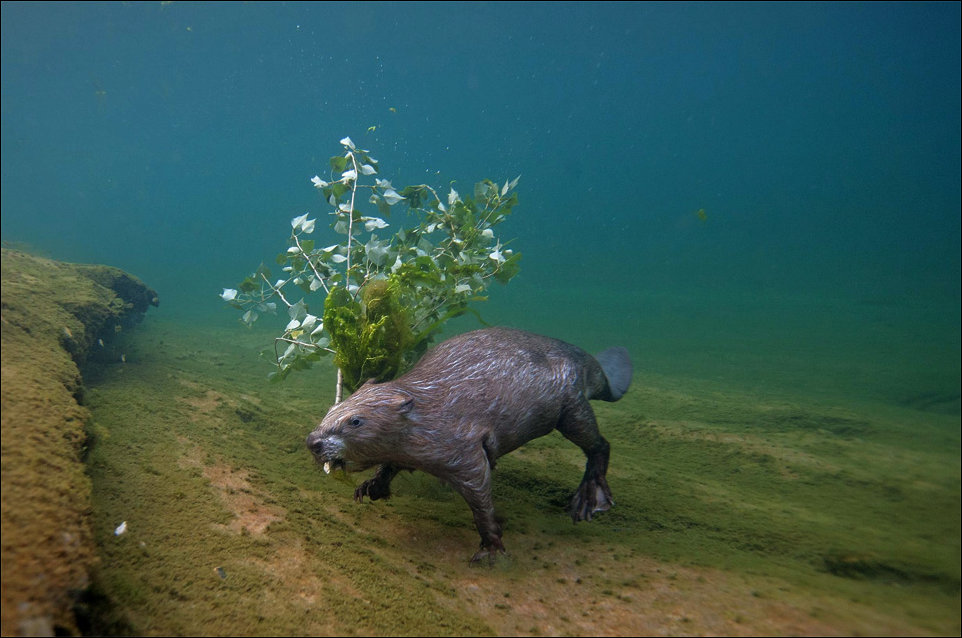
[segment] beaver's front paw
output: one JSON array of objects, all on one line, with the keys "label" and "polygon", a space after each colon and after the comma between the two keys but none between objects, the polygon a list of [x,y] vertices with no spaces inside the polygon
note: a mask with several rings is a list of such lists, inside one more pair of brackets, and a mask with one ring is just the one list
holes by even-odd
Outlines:
[{"label": "beaver's front paw", "polygon": [[366,496],[372,501],[390,498],[391,494],[390,489],[390,482],[381,481],[376,476],[365,481],[355,489],[354,498],[356,502],[363,502],[363,498]]},{"label": "beaver's front paw", "polygon": [[569,508],[569,513],[575,523],[582,520],[590,521],[595,513],[608,510],[615,505],[611,493],[605,481],[601,480],[583,481],[572,498]]}]

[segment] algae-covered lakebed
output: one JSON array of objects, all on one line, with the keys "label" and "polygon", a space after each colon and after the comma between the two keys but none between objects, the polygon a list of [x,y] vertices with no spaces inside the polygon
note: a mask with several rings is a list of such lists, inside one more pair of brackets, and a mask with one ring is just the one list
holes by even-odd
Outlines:
[{"label": "algae-covered lakebed", "polygon": [[490,569],[467,565],[478,541],[470,512],[459,495],[424,473],[400,474],[390,501],[353,503],[351,486],[325,475],[312,462],[303,440],[333,401],[334,373],[326,362],[275,385],[265,380],[270,367],[257,355],[270,345],[271,333],[151,317],[124,338],[125,361],[87,367],[85,401],[90,413],[87,465],[93,488],[93,530],[101,558],[81,613],[86,632],[155,635],[344,635],[958,634],[960,593],[959,416],[905,406],[842,406],[737,392],[639,369],[630,392],[619,403],[594,405],[612,449],[609,480],[617,505],[591,522],[573,525],[563,510],[585,467],[583,453],[556,433],[533,442],[499,461],[493,487],[509,556]]}]

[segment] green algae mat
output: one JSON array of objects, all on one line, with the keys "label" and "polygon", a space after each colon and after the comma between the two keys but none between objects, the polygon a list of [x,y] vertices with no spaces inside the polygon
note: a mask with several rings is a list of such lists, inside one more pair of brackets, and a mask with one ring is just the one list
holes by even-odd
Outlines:
[{"label": "green algae mat", "polygon": [[88,412],[82,405],[83,386],[77,363],[112,356],[113,341],[139,321],[149,306],[158,304],[156,293],[132,276],[110,267],[66,264],[3,248],[2,253],[2,382],[0,386],[2,401],[2,635],[44,635],[77,632],[72,608],[78,595],[88,584],[89,569],[97,560],[91,530],[90,484],[82,461]]},{"label": "green algae mat", "polygon": [[272,385],[265,378],[270,366],[258,354],[269,347],[271,335],[236,328],[189,326],[149,318],[127,341],[126,363],[111,362],[87,373],[91,442],[88,466],[93,485],[93,529],[101,557],[83,613],[88,631],[160,635],[206,634],[233,635],[635,635],[659,633],[766,635],[805,634],[955,634],[959,633],[959,416],[891,408],[840,409],[721,392],[640,372],[629,394],[617,404],[595,404],[602,430],[611,442],[610,484],[618,506],[589,523],[572,524],[564,509],[583,472],[584,454],[557,434],[544,437],[501,459],[495,473],[495,503],[504,522],[508,557],[493,568],[468,566],[478,540],[468,507],[457,494],[428,475],[401,473],[390,501],[356,504],[349,483],[361,477],[326,476],[312,462],[303,440],[333,401],[333,368],[320,367]]},{"label": "green algae mat", "polygon": [[[499,460],[494,477],[495,503],[503,522],[508,555],[492,568],[468,566],[478,541],[469,508],[453,490],[423,473],[403,473],[394,480],[391,500],[356,504],[351,483],[365,476],[323,475],[304,446],[304,439],[333,401],[334,369],[322,364],[275,384],[267,381],[272,334],[239,328],[227,314],[220,326],[172,320],[150,314],[137,328],[110,329],[108,341],[64,315],[32,334],[19,329],[13,292],[32,292],[31,280],[12,278],[5,252],[3,348],[4,634],[65,633],[148,635],[463,635],[830,634],[957,635],[960,631],[960,415],[879,404],[837,406],[790,397],[758,396],[689,379],[660,377],[641,369],[621,402],[594,404],[601,429],[612,445],[609,481],[617,506],[589,523],[572,524],[564,509],[583,472],[584,455],[557,433],[544,437]],[[25,403],[14,381],[27,377],[11,364],[36,360],[40,341],[84,353],[83,386],[66,353],[45,360],[32,378],[56,381],[63,404],[48,398]],[[32,615],[8,626],[8,602],[35,605]],[[24,561],[22,548],[7,544],[10,533],[47,550]],[[47,501],[17,490],[50,482],[57,497]],[[42,411],[64,418],[42,424],[23,415]],[[41,614],[38,591],[56,600]],[[125,306],[100,290],[106,308]],[[60,456],[40,444],[55,440]]]}]

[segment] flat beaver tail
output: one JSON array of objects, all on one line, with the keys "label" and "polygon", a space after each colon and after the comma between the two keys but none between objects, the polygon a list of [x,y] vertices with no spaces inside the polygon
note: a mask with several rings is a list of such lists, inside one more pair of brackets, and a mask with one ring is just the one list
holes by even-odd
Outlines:
[{"label": "flat beaver tail", "polygon": [[622,347],[611,347],[595,355],[595,359],[601,366],[608,383],[609,396],[599,396],[598,398],[608,401],[616,401],[624,395],[631,382],[633,371],[632,364],[627,350]]}]

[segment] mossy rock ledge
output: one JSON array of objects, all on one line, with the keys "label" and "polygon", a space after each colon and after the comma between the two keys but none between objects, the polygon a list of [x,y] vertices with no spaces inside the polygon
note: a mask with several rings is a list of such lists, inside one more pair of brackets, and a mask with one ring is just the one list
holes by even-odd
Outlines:
[{"label": "mossy rock ledge", "polygon": [[2,563],[2,635],[78,634],[74,607],[88,584],[88,573],[97,558],[90,526],[91,490],[82,459],[88,413],[82,405],[83,386],[79,368],[89,359],[107,354],[118,333],[140,321],[149,306],[158,304],[157,294],[136,278],[113,267],[63,263],[4,248],[2,252],[2,310],[0,314],[2,345]]}]

